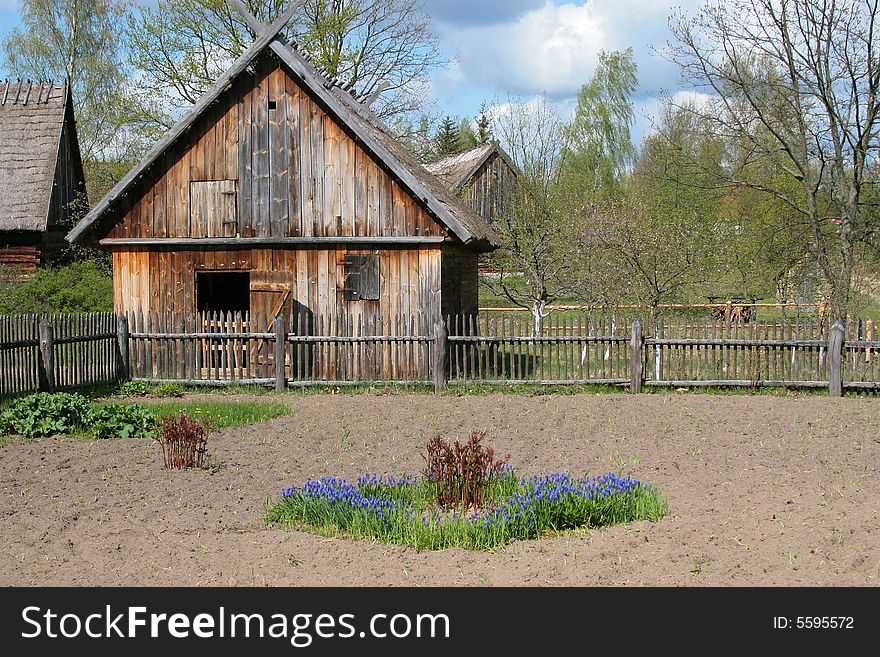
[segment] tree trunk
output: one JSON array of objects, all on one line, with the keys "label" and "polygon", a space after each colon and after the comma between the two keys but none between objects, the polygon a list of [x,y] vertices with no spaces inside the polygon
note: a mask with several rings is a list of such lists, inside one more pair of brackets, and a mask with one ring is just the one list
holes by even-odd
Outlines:
[{"label": "tree trunk", "polygon": [[831,287],[830,309],[832,321],[840,321],[845,325],[849,313],[852,293],[852,282],[854,262],[853,219],[844,215],[840,232],[840,243],[839,250],[840,262],[834,273],[834,279],[830,281]]},{"label": "tree trunk", "polygon": [[533,317],[533,330],[532,337],[540,337],[543,332],[543,326],[544,310],[547,304],[546,300],[535,300],[531,310]]}]

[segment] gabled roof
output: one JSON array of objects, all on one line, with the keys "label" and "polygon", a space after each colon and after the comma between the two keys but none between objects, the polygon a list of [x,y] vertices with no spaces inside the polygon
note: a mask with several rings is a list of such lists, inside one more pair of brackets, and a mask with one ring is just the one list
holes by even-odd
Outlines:
[{"label": "gabled roof", "polygon": [[448,156],[424,167],[430,172],[441,179],[455,192],[460,191],[492,155],[497,153],[514,172],[518,173],[518,168],[507,153],[494,141],[465,152]]},{"label": "gabled roof", "polygon": [[259,33],[257,39],[232,65],[189,111],[179,120],[147,154],[88,214],[66,237],[71,242],[81,239],[97,226],[106,213],[113,211],[149,169],[203,114],[250,64],[268,49],[300,83],[340,124],[363,147],[390,171],[422,206],[463,243],[476,249],[489,250],[499,245],[497,234],[484,220],[466,206],[441,182],[423,168],[370,110],[324,75],[299,51],[278,34],[290,17],[290,10]]},{"label": "gabled roof", "polygon": [[67,84],[59,86],[52,83],[19,82],[0,82],[0,230],[46,231],[68,95]]}]

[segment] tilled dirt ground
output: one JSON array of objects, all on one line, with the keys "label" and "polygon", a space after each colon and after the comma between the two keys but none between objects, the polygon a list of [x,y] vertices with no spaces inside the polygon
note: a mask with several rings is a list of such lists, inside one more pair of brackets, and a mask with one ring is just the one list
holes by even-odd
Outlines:
[{"label": "tilled dirt ground", "polygon": [[[21,585],[877,585],[880,580],[880,522],[878,518],[878,469],[880,465],[880,403],[877,399],[669,394],[630,396],[622,394],[446,396],[366,393],[283,397],[295,413],[261,425],[224,430],[210,437],[211,471],[166,472],[162,467],[160,447],[148,440],[92,440],[59,438],[12,442],[0,448],[0,585]],[[657,485],[668,498],[670,514],[657,524],[642,522],[510,545],[490,553],[454,549],[436,552],[280,530],[263,525],[264,505],[286,485],[329,473],[351,477],[363,472],[399,473],[420,471],[422,447],[431,435],[463,436],[476,427],[490,432],[487,441],[524,473],[623,471]]]}]

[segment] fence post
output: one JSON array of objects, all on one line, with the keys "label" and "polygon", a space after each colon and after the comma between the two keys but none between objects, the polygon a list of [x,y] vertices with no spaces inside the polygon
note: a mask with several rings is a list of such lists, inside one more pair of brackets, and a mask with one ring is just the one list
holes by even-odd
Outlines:
[{"label": "fence post", "polygon": [[54,391],[55,387],[54,331],[54,329],[48,317],[44,317],[39,324],[39,345],[40,355],[39,378],[39,387],[41,391]]},{"label": "fence post", "polygon": [[832,326],[830,333],[828,349],[829,367],[829,396],[834,397],[838,397],[842,396],[842,359],[844,343],[844,336],[845,330],[843,324],[838,320]]},{"label": "fence post", "polygon": [[445,386],[446,382],[446,357],[448,341],[448,336],[446,324],[441,320],[434,325],[434,359],[433,368],[435,392],[439,394]]},{"label": "fence post", "polygon": [[643,344],[642,325],[640,320],[636,319],[632,324],[632,330],[630,346],[631,348],[631,369],[630,392],[636,394],[641,392],[643,384]]},{"label": "fence post", "polygon": [[273,321],[273,329],[275,334],[274,343],[275,391],[282,394],[286,388],[286,339],[285,320],[283,315],[277,315]]},{"label": "fence post", "polygon": [[116,328],[117,338],[117,377],[119,381],[128,381],[130,377],[129,346],[129,323],[128,318],[124,313],[117,316],[117,324]]}]

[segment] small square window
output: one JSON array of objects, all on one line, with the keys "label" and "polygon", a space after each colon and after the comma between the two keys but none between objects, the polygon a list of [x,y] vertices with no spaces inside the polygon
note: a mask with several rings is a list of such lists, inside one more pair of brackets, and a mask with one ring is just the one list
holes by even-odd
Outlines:
[{"label": "small square window", "polygon": [[380,290],[379,267],[379,254],[361,255],[349,254],[344,257],[344,299],[348,301],[365,300],[378,300]]},{"label": "small square window", "polygon": [[277,106],[277,101],[275,100],[269,100],[268,103],[268,107],[269,111],[276,110]]}]

